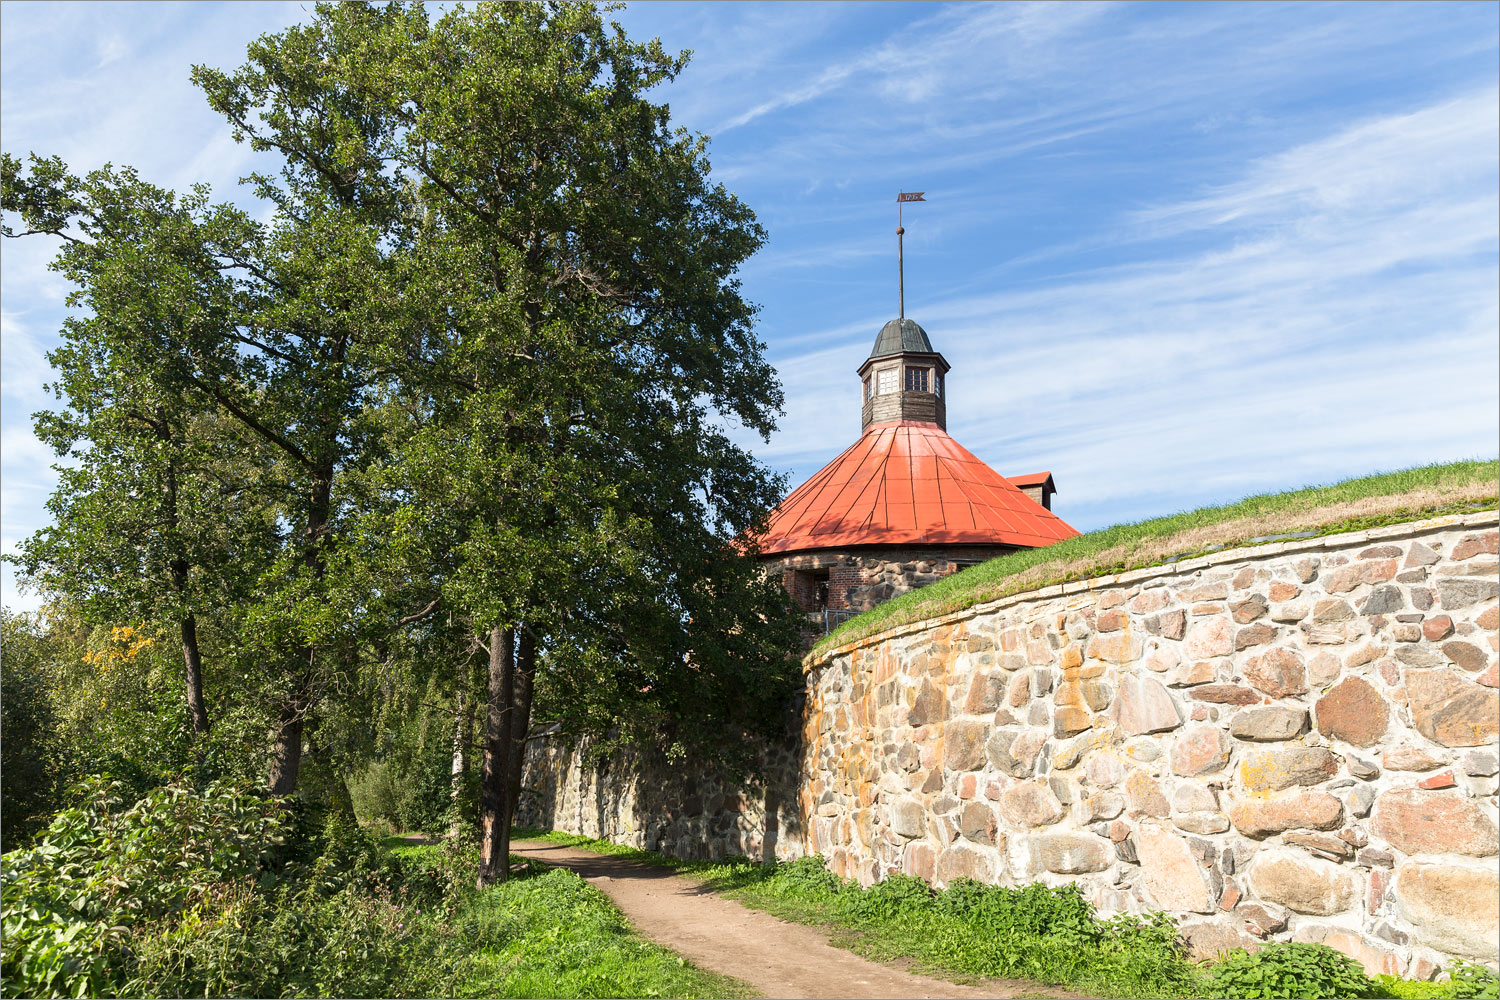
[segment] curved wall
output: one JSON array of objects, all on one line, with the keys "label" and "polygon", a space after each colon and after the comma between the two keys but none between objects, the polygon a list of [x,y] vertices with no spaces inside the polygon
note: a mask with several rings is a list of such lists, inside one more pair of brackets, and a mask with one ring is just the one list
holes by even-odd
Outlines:
[{"label": "curved wall", "polygon": [[1497,865],[1497,593],[1500,589],[1495,511],[1222,552],[1166,566],[1035,591],[874,636],[809,660],[801,745],[768,749],[762,783],[746,788],[646,749],[590,769],[577,749],[543,741],[529,757],[525,821],[688,857],[826,855],[835,871],[868,883],[900,870],[942,884],[962,876],[1004,884],[1077,882],[1103,912],[1167,910],[1200,956],[1266,939],[1322,941],[1359,958],[1372,971],[1427,977],[1456,955],[1496,964],[1500,917]]},{"label": "curved wall", "polygon": [[1452,955],[1497,962],[1496,736],[1500,718],[1497,696],[1497,536],[1493,511],[1240,550],[1022,595],[893,631],[832,651],[809,665],[802,799],[808,851],[826,854],[834,870],[867,883],[899,870],[942,884],[962,876],[999,883],[1076,881],[1104,912],[1163,909],[1177,916],[1196,952],[1208,954],[1265,938],[1323,941],[1357,956],[1372,970],[1423,975]]}]

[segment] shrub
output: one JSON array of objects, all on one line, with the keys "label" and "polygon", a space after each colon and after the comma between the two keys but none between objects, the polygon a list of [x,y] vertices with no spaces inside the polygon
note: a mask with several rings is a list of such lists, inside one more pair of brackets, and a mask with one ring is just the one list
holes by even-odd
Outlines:
[{"label": "shrub", "polygon": [[1449,971],[1450,996],[1456,998],[1500,998],[1500,979],[1495,972],[1482,965],[1459,960]]},{"label": "shrub", "polygon": [[218,782],[199,792],[180,784],[157,788],[131,807],[123,807],[120,783],[92,779],[75,790],[85,806],[60,812],[30,850],[10,852],[1,857],[0,913],[7,947],[0,968],[0,986],[7,995],[51,996],[106,993],[127,957],[125,944],[134,925],[179,915],[208,903],[227,886],[251,876],[281,838],[283,817],[277,804]]},{"label": "shrub", "polygon": [[1304,943],[1270,943],[1253,954],[1237,948],[1208,974],[1207,984],[1210,996],[1252,998],[1355,998],[1372,996],[1377,985],[1365,974],[1361,965],[1353,959],[1325,945]]}]

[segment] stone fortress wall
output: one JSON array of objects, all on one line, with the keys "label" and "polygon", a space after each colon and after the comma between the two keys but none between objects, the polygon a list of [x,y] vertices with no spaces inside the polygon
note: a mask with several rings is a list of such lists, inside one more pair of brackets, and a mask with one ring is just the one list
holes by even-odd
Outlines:
[{"label": "stone fortress wall", "polygon": [[1372,971],[1427,977],[1456,955],[1496,965],[1500,922],[1497,826],[1497,619],[1500,570],[1494,511],[1222,552],[1162,566],[1035,591],[900,628],[809,658],[801,746],[768,753],[765,783],[744,789],[660,760],[615,761],[606,772],[588,771],[568,748],[550,745],[533,753],[531,821],[684,856],[824,854],[834,870],[867,884],[899,870],[942,884],[962,876],[1003,884],[1076,882],[1103,912],[1164,910],[1177,917],[1192,948],[1202,956],[1267,939],[1323,942],[1357,957]]}]

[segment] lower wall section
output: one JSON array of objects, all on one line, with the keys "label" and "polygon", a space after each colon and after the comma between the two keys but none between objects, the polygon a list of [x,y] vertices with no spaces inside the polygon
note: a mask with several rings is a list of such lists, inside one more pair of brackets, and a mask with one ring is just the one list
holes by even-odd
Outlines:
[{"label": "lower wall section", "polygon": [[518,820],[523,825],[555,829],[693,860],[712,860],[739,855],[762,861],[790,860],[805,854],[806,830],[799,807],[800,758],[792,748],[778,747],[763,751],[755,782],[734,782],[689,761],[671,765],[654,747],[591,762],[588,750],[543,737],[529,747]]},{"label": "lower wall section", "polygon": [[871,638],[809,662],[802,748],[769,754],[766,789],[738,789],[662,760],[614,761],[606,771],[588,772],[562,747],[534,753],[527,784],[540,790],[527,821],[689,857],[826,855],[835,871],[868,884],[898,870],[942,884],[962,876],[1000,884],[1077,882],[1103,912],[1171,912],[1199,955],[1273,939],[1325,942],[1358,958],[1372,971],[1426,976],[1456,955],[1496,964],[1500,923],[1497,826],[1497,575],[1495,515],[1490,513],[1248,549],[1025,595]]}]

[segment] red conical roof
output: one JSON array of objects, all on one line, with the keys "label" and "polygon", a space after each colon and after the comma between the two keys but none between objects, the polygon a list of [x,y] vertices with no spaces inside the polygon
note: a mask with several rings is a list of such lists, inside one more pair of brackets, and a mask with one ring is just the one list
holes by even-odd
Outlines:
[{"label": "red conical roof", "polygon": [[860,439],[792,493],[773,511],[761,548],[763,555],[872,544],[891,545],[973,544],[1041,547],[1079,534],[1076,530],[1003,478],[934,423],[903,421],[870,425]]}]

